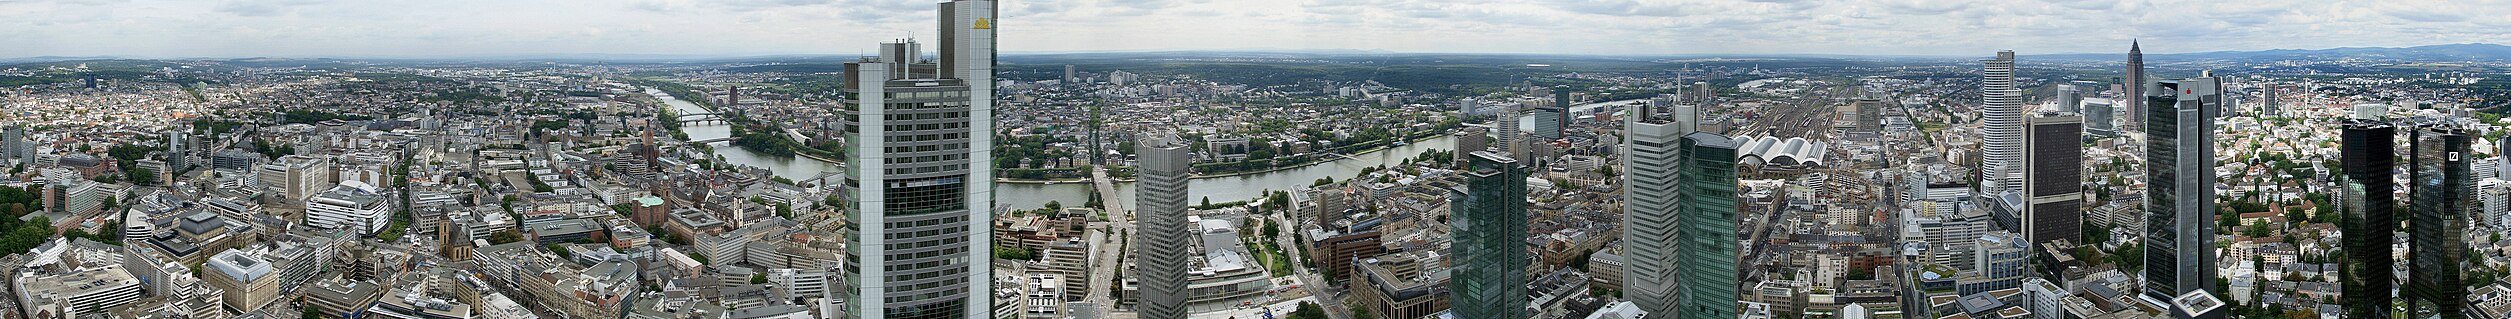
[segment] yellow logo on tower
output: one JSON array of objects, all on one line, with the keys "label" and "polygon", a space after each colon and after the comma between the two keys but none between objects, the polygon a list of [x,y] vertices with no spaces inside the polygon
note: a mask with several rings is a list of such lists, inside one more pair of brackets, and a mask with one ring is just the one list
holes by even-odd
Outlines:
[{"label": "yellow logo on tower", "polygon": [[989,19],[985,18],[981,18],[976,20],[974,24],[973,29],[991,29],[992,24]]}]

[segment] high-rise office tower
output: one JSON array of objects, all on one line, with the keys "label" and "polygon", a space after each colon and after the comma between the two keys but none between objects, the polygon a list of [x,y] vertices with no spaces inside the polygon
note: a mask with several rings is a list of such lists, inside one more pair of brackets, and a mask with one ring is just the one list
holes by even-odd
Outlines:
[{"label": "high-rise office tower", "polygon": [[2203,290],[2212,285],[2216,268],[2213,261],[2212,228],[2215,220],[2213,115],[2211,103],[2219,103],[2220,97],[2211,78],[2193,78],[2184,80],[2155,82],[2151,88],[2154,95],[2145,98],[2152,106],[2145,116],[2147,183],[2143,297],[2148,304],[2167,308],[2173,299],[2192,291]]},{"label": "high-rise office tower", "polygon": [[2225,88],[2224,84],[2219,77],[2216,77],[2211,70],[2200,71],[2200,78],[2219,79],[2212,83],[2213,87],[2213,92],[2218,92],[2214,101],[2209,101],[2208,105],[2215,108],[2208,113],[2220,118],[2228,118],[2238,115],[2238,110],[2233,103],[2238,101],[2237,99],[2231,100],[2224,100],[2223,92],[2231,92]]},{"label": "high-rise office tower", "polygon": [[941,24],[940,62],[921,61],[918,46],[910,41],[883,44],[880,56],[845,65],[846,91],[854,97],[844,105],[845,131],[852,148],[841,193],[855,202],[845,213],[848,222],[840,231],[846,243],[843,287],[835,294],[844,299],[841,311],[847,318],[988,318],[991,305],[991,236],[985,235],[991,224],[992,194],[992,159],[994,23],[995,2],[987,0],[956,0],[938,4]]},{"label": "high-rise office tower", "polygon": [[996,2],[991,0],[954,0],[937,4],[940,12],[938,22],[941,49],[938,53],[940,77],[987,82],[981,88],[990,98],[993,89],[991,83],[994,78],[992,72],[997,55],[994,27],[997,8]]},{"label": "high-rise office tower", "polygon": [[2148,76],[2144,73],[2143,60],[2140,43],[2132,40],[2122,86],[2125,90],[2123,99],[2128,116],[2122,118],[2126,121],[2125,130],[2141,130],[2146,121],[2146,85]]},{"label": "high-rise office tower", "polygon": [[1737,318],[1740,283],[1738,240],[1738,181],[1735,169],[1738,143],[1722,135],[1705,132],[1692,132],[1682,138],[1678,147],[1678,166],[1674,178],[1678,183],[1674,199],[1680,206],[1676,224],[1681,225],[1675,236],[1680,248],[1676,259],[1664,262],[1678,263],[1680,307],[1669,318]]},{"label": "high-rise office tower", "polygon": [[1982,88],[1983,102],[1980,110],[1983,121],[1984,142],[1982,146],[1982,193],[1991,196],[2000,196],[2008,192],[2022,191],[2023,128],[2027,111],[2023,105],[2019,91],[2014,86],[2014,71],[2015,55],[2011,50],[1998,52],[1996,58],[1984,61]]},{"label": "high-rise office tower", "polygon": [[1694,103],[1698,105],[1712,105],[1714,102],[1714,91],[1708,82],[1704,81],[1697,81],[1692,84],[1692,91],[1695,92],[1695,99]]},{"label": "high-rise office tower", "polygon": [[1451,224],[1453,240],[1450,250],[1450,292],[1454,313],[1460,318],[1528,318],[1528,279],[1529,253],[1524,243],[1528,232],[1528,205],[1525,167],[1505,155],[1489,152],[1474,152],[1464,170],[1465,182],[1462,188],[1451,190]]},{"label": "high-rise office tower", "polygon": [[2346,122],[2341,134],[2340,159],[2340,226],[2343,234],[2373,234],[2358,236],[2343,236],[2341,249],[2346,253],[2339,261],[2343,266],[2341,285],[2345,318],[2386,319],[2391,317],[2391,292],[2394,285],[2394,258],[2392,254],[2393,236],[2397,225],[2392,214],[2395,205],[2393,180],[2396,156],[2394,127],[2376,118],[2358,118]]},{"label": "high-rise office tower", "polygon": [[2027,135],[2025,167],[2029,170],[2023,187],[2028,201],[2021,218],[2023,236],[2029,244],[2039,245],[2058,240],[2074,243],[2081,242],[2084,197],[2083,186],[2083,117],[2074,113],[2058,112],[2044,112],[2031,119]]},{"label": "high-rise office tower", "polygon": [[1136,216],[1139,221],[1132,246],[1135,260],[1132,272],[1140,288],[1140,304],[1137,308],[1141,319],[1184,319],[1187,314],[1185,303],[1188,293],[1188,272],[1193,271],[1188,241],[1174,239],[1188,236],[1195,231],[1187,221],[1187,192],[1192,157],[1186,145],[1172,136],[1156,135],[1138,141],[1139,154]]},{"label": "high-rise office tower", "polygon": [[2099,82],[2079,80],[2068,82],[2074,89],[2074,94],[2072,98],[2061,97],[2074,103],[2073,111],[2085,117],[2085,129],[2088,134],[2107,136],[2113,135],[2118,132],[2113,121],[2116,109],[2111,100],[2098,98],[2086,98],[2086,92],[2097,92],[2108,86]]},{"label": "high-rise office tower", "polygon": [[[1497,152],[1508,156],[1513,159],[1525,157],[1524,147],[1520,145],[1522,139],[1519,103],[1501,103],[1499,114],[1492,122],[1496,136],[1493,142]],[[1468,153],[1476,150],[1459,150]]]},{"label": "high-rise office tower", "polygon": [[[1683,202],[1677,201],[1678,189],[1684,185],[1677,177],[1677,170],[1681,168],[1679,147],[1686,136],[1695,131],[1690,104],[1677,104],[1671,113],[1660,116],[1630,116],[1624,123],[1628,131],[1623,154],[1625,213],[1621,242],[1626,260],[1649,261],[1676,261],[1679,242],[1675,235],[1679,229]],[[1645,311],[1672,314],[1680,302],[1676,297],[1677,264],[1668,262],[1633,262],[1626,265],[1623,276],[1625,297]]]},{"label": "high-rise office tower", "polygon": [[190,149],[186,146],[190,144],[190,139],[188,135],[188,129],[177,128],[167,130],[165,140],[164,161],[169,172],[158,172],[168,174],[179,174],[189,167]]},{"label": "high-rise office tower", "polygon": [[2472,130],[2448,120],[2436,120],[2410,133],[2410,190],[2412,215],[2409,220],[2409,277],[2402,292],[2412,318],[2467,318],[2464,310],[2468,291],[2461,279],[2468,263],[2466,236],[2470,212],[2477,206],[2474,195],[2475,184],[2470,164],[2475,154],[2471,150]]},{"label": "high-rise office tower", "polygon": [[1554,101],[1549,106],[1536,108],[1533,112],[1535,127],[1533,134],[1541,138],[1541,141],[1547,141],[1561,139],[1568,125],[1567,112],[1571,102],[1569,96],[1571,91],[1565,86],[1554,88]]},{"label": "high-rise office tower", "polygon": [[1076,67],[1073,65],[1066,65],[1064,69],[1063,83],[1070,84],[1077,82],[1077,76]]},{"label": "high-rise office tower", "polygon": [[2087,99],[2081,104],[2083,108],[2082,114],[2085,118],[2087,132],[2092,134],[2106,136],[2115,136],[2119,131],[2115,125],[2116,114],[2115,101],[2108,99]]},{"label": "high-rise office tower", "polygon": [[0,146],[0,159],[13,159],[21,163],[32,162],[32,157],[25,154],[30,153],[32,148],[24,124],[13,124],[6,127],[4,131],[0,131]]},{"label": "high-rise office tower", "polygon": [[1569,127],[1569,123],[1573,118],[1567,113],[1576,104],[1572,96],[1574,91],[1566,86],[1556,86],[1553,91],[1555,108],[1562,111],[1562,115],[1554,120],[1557,121],[1560,128],[1565,129]]},{"label": "high-rise office tower", "polygon": [[2059,111],[2066,112],[2081,112],[2081,95],[2079,87],[2072,83],[2067,84],[2061,84],[2057,86],[2057,100]]},{"label": "high-rise office tower", "polygon": [[2261,105],[2261,117],[2271,117],[2280,116],[2279,105],[2279,94],[2280,84],[2272,83],[2268,83],[2261,88],[2261,97],[2263,101]]}]

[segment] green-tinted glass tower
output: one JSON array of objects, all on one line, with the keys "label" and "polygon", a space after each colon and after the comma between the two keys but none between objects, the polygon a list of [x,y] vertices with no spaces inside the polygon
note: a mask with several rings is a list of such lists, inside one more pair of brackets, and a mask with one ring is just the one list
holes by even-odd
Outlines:
[{"label": "green-tinted glass tower", "polygon": [[1452,312],[1459,318],[1476,319],[1528,318],[1532,315],[1528,310],[1527,269],[1531,260],[1525,242],[1528,231],[1528,214],[1526,169],[1507,155],[1489,152],[1472,152],[1465,168],[1465,185],[1451,194],[1451,221],[1453,241],[1450,248]]},{"label": "green-tinted glass tower", "polygon": [[1680,184],[1675,194],[1676,202],[1681,203],[1676,224],[1680,226],[1675,235],[1679,247],[1674,262],[1678,263],[1680,307],[1669,318],[1737,318],[1740,283],[1738,240],[1738,181],[1736,173],[1737,142],[1724,136],[1705,132],[1692,132],[1680,140],[1676,181]]}]

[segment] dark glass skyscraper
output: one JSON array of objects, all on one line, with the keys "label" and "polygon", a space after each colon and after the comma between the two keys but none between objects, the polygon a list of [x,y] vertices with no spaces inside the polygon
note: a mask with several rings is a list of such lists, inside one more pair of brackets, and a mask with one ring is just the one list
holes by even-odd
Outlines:
[{"label": "dark glass skyscraper", "polygon": [[1528,310],[1527,268],[1530,262],[1525,242],[1528,231],[1528,201],[1525,168],[1506,155],[1489,152],[1472,152],[1465,168],[1465,185],[1451,194],[1451,213],[1450,282],[1453,311],[1459,318],[1472,319],[1529,318],[1532,314]]},{"label": "dark glass skyscraper", "polygon": [[2176,81],[2160,81],[2152,85],[2145,117],[2147,184],[2143,298],[2151,305],[2167,308],[2176,297],[2191,291],[2204,290],[2213,284],[2216,272],[2212,252],[2212,228],[2216,211],[2215,194],[2213,121],[2221,99],[2215,79],[2202,77]]},{"label": "dark glass skyscraper", "polygon": [[2393,177],[2396,166],[2395,130],[2393,126],[2375,119],[2357,119],[2345,123],[2341,134],[2340,163],[2342,171],[2339,194],[2340,199],[2343,258],[2341,285],[2345,318],[2390,319],[2395,259],[2392,255],[2392,240],[2397,224],[2392,215],[2395,206]]},{"label": "dark glass skyscraper", "polygon": [[2065,240],[2072,243],[2081,242],[2084,198],[2083,185],[2083,148],[2084,117],[2072,113],[2052,112],[2039,114],[2028,120],[2024,166],[2027,170],[2023,190],[2028,201],[2022,219],[2023,235],[2030,244],[2039,245],[2058,240]]},{"label": "dark glass skyscraper", "polygon": [[2470,147],[2473,137],[2467,128],[2445,122],[2430,124],[2411,133],[2410,192],[2413,217],[2409,221],[2409,277],[2404,292],[2411,316],[2417,318],[2435,317],[2449,319],[2465,318],[2464,305],[2468,290],[2461,280],[2468,258],[2465,238],[2470,212],[2476,207],[2470,161],[2474,160]]}]

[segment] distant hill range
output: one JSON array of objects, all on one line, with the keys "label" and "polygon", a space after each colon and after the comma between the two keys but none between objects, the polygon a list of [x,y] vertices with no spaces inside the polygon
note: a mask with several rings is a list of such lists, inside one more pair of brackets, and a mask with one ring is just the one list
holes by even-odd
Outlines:
[{"label": "distant hill range", "polygon": [[[2283,49],[2259,51],[2226,51],[2146,55],[2147,61],[2189,61],[2212,60],[2247,61],[2356,59],[2410,62],[2497,61],[2511,61],[2511,46],[2479,43],[2417,46],[2399,48],[2385,47],[2352,47],[2310,50]],[[2125,60],[2125,50],[2115,53],[2091,54],[2064,54],[2025,56],[2029,58],[2067,60]]]}]

